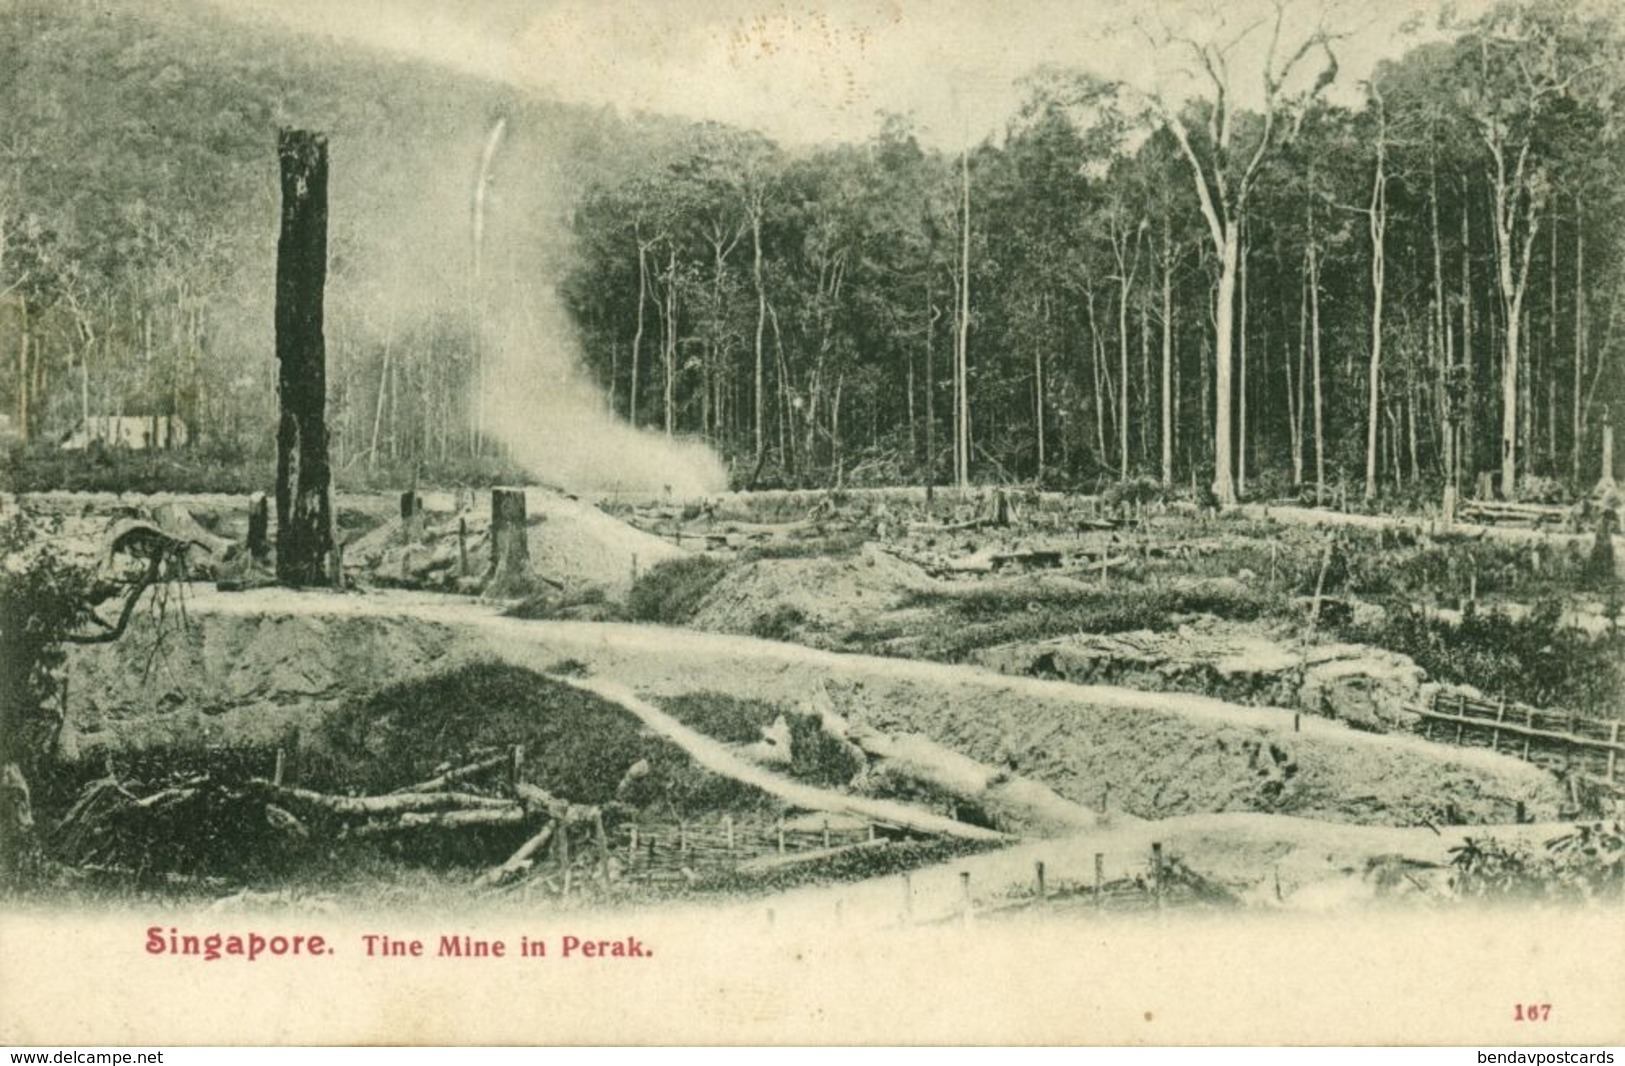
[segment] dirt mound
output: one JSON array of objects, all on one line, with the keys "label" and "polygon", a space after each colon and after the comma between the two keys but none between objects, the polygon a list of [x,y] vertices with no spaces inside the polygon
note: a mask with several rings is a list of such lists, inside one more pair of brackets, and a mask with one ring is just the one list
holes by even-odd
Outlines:
[{"label": "dirt mound", "polygon": [[869,544],[855,555],[838,558],[767,559],[745,564],[721,580],[703,600],[691,624],[703,630],[784,638],[791,636],[810,644],[827,646],[877,614],[902,607],[913,592],[932,586],[932,580],[919,568]]},{"label": "dirt mound", "polygon": [[1150,691],[1201,693],[1248,705],[1289,707],[1344,721],[1357,728],[1379,731],[1409,727],[1419,720],[1410,707],[1425,700],[1428,690],[1426,672],[1407,656],[1366,645],[1339,643],[1300,648],[1280,641],[1257,625],[1228,623],[1210,617],[1169,631],[1140,630],[1109,634],[1082,633],[1047,640],[1015,642],[974,652],[972,661],[1007,674],[1064,680],[1082,684],[1110,684]]},{"label": "dirt mound", "polygon": [[308,763],[325,763],[313,785],[379,794],[520,746],[524,753],[520,776],[571,801],[604,805],[617,800],[638,808],[653,806],[686,814],[745,811],[775,806],[764,793],[698,768],[680,748],[651,733],[620,708],[599,697],[528,670],[492,661],[476,661],[421,679],[392,685],[361,701],[351,702],[324,721],[309,745],[317,750]]},{"label": "dirt mound", "polygon": [[[570,588],[601,587],[613,597],[623,597],[632,584],[634,574],[662,561],[688,554],[678,546],[639,530],[574,497],[544,489],[528,488],[526,494],[529,552],[534,573]],[[455,499],[444,493],[424,495],[425,512],[421,535],[410,539],[398,517],[352,542],[346,549],[346,564],[364,579],[424,586],[456,584],[460,562],[459,534],[463,532],[471,577],[483,578],[490,566],[489,510],[478,507],[457,511]]]},{"label": "dirt mound", "polygon": [[1400,735],[1359,732],[1320,718],[1305,718],[1298,733],[1287,711],[1243,707],[1197,696],[1139,692],[999,675],[973,668],[835,654],[775,643],[651,626],[526,621],[496,617],[493,609],[401,595],[335,596],[260,590],[244,594],[199,593],[188,612],[196,631],[155,651],[148,630],[115,644],[74,650],[67,708],[77,742],[127,747],[158,739],[276,736],[297,723],[312,729],[323,715],[382,679],[421,677],[486,655],[532,669],[559,670],[564,665],[627,684],[652,700],[704,691],[795,707],[823,684],[840,715],[888,733],[920,733],[972,758],[1036,779],[1068,799],[1091,808],[1108,789],[1111,805],[1147,818],[1216,811],[1260,811],[1367,824],[1510,822],[1519,801],[1533,818],[1553,818],[1564,799],[1550,774],[1507,756]]}]

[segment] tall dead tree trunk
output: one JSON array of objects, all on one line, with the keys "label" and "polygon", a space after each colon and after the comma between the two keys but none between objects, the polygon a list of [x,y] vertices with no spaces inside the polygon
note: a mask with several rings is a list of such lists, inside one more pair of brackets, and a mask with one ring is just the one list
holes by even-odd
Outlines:
[{"label": "tall dead tree trunk", "polygon": [[334,584],[332,560],[334,549],[330,471],[325,413],[326,388],[323,307],[326,266],[328,157],[326,138],[311,132],[284,129],[279,136],[282,205],[276,279],[275,324],[279,406],[276,483],[278,580],[293,587]]}]

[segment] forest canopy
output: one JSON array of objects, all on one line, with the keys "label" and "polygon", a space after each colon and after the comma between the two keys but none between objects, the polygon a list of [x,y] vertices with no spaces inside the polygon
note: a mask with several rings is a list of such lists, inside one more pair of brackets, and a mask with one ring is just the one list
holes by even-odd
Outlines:
[{"label": "forest canopy", "polygon": [[[92,414],[173,415],[194,428],[194,445],[265,455],[274,395],[269,341],[276,126],[322,128],[335,145],[329,375],[338,465],[408,462],[432,471],[492,445],[477,432],[476,366],[497,332],[554,331],[621,420],[710,444],[742,486],[1021,480],[1085,488],[1136,477],[1233,496],[1415,493],[1480,480],[1504,496],[1559,497],[1597,483],[1603,425],[1622,394],[1617,323],[1625,283],[1620,196],[1621,31],[1580,6],[1505,2],[1383,62],[1354,94],[1321,92],[1338,74],[1336,32],[1281,42],[1264,70],[1228,62],[1225,42],[1184,41],[1202,93],[1172,105],[1078,71],[1034,71],[1025,102],[997,134],[954,153],[926,145],[906,117],[884,114],[867,142],[789,149],[749,130],[580,107],[420,64],[191,12],[105,12],[86,3],[26,0],[0,21],[0,98],[0,386],[16,437],[44,446]],[[512,132],[496,162],[485,293],[471,289],[468,193],[483,138],[499,116]]]}]

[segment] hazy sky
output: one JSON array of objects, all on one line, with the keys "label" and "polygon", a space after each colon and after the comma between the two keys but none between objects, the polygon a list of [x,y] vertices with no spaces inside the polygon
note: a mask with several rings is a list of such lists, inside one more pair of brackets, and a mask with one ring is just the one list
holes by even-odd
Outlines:
[{"label": "hazy sky", "polygon": [[[1254,25],[1234,57],[1236,92],[1256,95],[1271,6],[1266,0],[1094,0],[488,0],[212,0],[224,10],[268,15],[300,29],[398,51],[495,78],[550,91],[564,99],[752,125],[785,142],[864,139],[875,132],[880,110],[912,114],[926,140],[948,147],[1001,128],[1023,96],[1015,81],[1042,63],[1075,66],[1181,95],[1188,54],[1176,47],[1154,47],[1136,21],[1153,20],[1196,36],[1229,38]],[[1378,58],[1396,54],[1434,30],[1437,12],[1432,0],[1331,0],[1324,9],[1325,23],[1352,35],[1338,45],[1339,90],[1347,100]],[[1299,33],[1322,15],[1316,0],[1295,0],[1288,9]],[[1481,0],[1457,0],[1457,11],[1476,10]]]}]

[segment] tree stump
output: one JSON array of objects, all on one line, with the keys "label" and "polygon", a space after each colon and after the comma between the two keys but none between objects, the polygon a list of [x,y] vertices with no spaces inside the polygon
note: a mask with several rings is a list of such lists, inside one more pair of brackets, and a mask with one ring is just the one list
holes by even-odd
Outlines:
[{"label": "tree stump", "polygon": [[257,492],[250,495],[248,503],[249,509],[247,539],[247,549],[254,562],[261,564],[268,563],[270,555],[269,532],[269,500],[265,493]]},{"label": "tree stump", "polygon": [[526,595],[534,585],[531,575],[527,533],[526,497],[523,489],[496,488],[492,490],[492,504],[490,537],[492,549],[491,572],[484,591],[485,596],[501,598]]},{"label": "tree stump", "polygon": [[423,536],[423,505],[421,496],[413,489],[400,494],[400,512],[404,537],[408,543],[419,543]]},{"label": "tree stump", "polygon": [[334,539],[328,437],[325,421],[326,390],[323,309],[327,254],[327,204],[328,162],[326,137],[307,131],[283,129],[278,143],[281,183],[281,226],[278,244],[275,301],[275,348],[279,367],[278,388],[280,412],[276,445],[277,579],[294,587],[332,585]]}]

